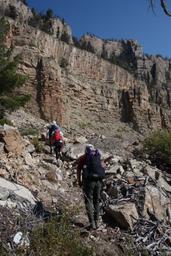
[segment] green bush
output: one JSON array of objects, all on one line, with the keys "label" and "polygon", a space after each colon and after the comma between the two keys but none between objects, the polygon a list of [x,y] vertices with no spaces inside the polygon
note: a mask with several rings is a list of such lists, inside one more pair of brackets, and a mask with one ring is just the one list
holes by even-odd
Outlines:
[{"label": "green bush", "polygon": [[28,128],[24,128],[20,129],[20,134],[23,136],[34,135],[32,136],[38,135],[39,132],[37,128],[33,128],[29,127]]},{"label": "green bush", "polygon": [[93,254],[93,250],[85,245],[81,240],[79,232],[75,231],[72,226],[67,215],[64,215],[61,219],[59,223],[58,221],[54,219],[45,224],[35,228],[31,234],[31,240],[30,249],[33,253],[33,255],[40,256],[52,256],[50,255],[59,256],[67,255],[70,256],[92,256]]},{"label": "green bush", "polygon": [[13,125],[11,121],[5,118],[1,118],[0,121],[0,125],[2,125],[6,124],[12,126],[13,126]]},{"label": "green bush", "polygon": [[64,31],[61,36],[61,40],[68,44],[70,40],[70,36]]},{"label": "green bush", "polygon": [[20,107],[24,107],[25,104],[30,100],[31,96],[29,95],[23,95],[21,96],[12,96],[14,97],[8,96],[0,96],[0,102],[1,106],[9,110],[14,110]]},{"label": "green bush", "polygon": [[7,48],[5,43],[6,37],[9,32],[10,28],[10,25],[8,21],[1,17],[0,22],[0,118],[3,118],[6,110],[11,110],[21,107],[19,106],[24,106],[27,101],[31,99],[29,95],[18,95],[18,93],[15,89],[23,85],[27,78],[26,76],[19,73],[18,72],[18,66],[20,62],[20,60],[19,56],[14,57],[16,58],[11,58],[12,51],[12,47],[9,49]]},{"label": "green bush", "polygon": [[43,147],[44,149],[43,143],[40,141],[39,141],[38,137],[34,137],[32,142],[35,147],[36,152],[39,153],[43,152]]},{"label": "green bush", "polygon": [[147,138],[145,140],[143,144],[143,146],[144,152],[148,154],[151,161],[157,165],[171,165],[171,132],[164,130],[160,131],[157,131],[153,133]]},{"label": "green bush", "polygon": [[5,249],[2,243],[0,243],[0,255],[3,256],[8,256],[9,255],[7,251]]}]

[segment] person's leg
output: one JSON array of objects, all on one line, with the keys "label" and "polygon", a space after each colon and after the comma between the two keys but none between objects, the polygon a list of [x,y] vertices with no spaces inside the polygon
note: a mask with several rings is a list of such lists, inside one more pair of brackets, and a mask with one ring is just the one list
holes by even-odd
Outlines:
[{"label": "person's leg", "polygon": [[94,218],[96,226],[97,228],[99,224],[98,224],[100,213],[100,201],[102,186],[102,182],[100,181],[96,181],[96,183],[94,189],[93,201],[94,209]]},{"label": "person's leg", "polygon": [[55,147],[56,159],[58,160],[60,157],[62,147],[62,143],[60,141],[56,141],[55,143]]},{"label": "person's leg", "polygon": [[94,211],[93,200],[94,184],[95,186],[94,182],[87,180],[84,182],[83,193],[84,191],[85,204],[90,225],[91,228],[95,228],[94,215]]},{"label": "person's leg", "polygon": [[56,160],[58,160],[59,156],[59,145],[57,141],[54,143],[54,149],[56,157]]}]

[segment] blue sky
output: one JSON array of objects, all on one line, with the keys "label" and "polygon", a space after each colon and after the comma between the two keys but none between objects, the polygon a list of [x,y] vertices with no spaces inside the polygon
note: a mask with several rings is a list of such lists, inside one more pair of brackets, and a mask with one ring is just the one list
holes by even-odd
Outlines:
[{"label": "blue sky", "polygon": [[99,37],[106,39],[110,38],[119,39],[136,39],[143,47],[145,53],[154,54],[161,54],[164,56],[171,57],[171,17],[167,17],[162,11],[159,5],[159,0],[156,0],[156,6],[155,10],[156,14],[155,16],[148,7],[148,0],[47,0],[27,0],[28,4],[33,7],[42,12],[44,12],[49,8],[53,9],[55,14],[65,19],[66,22],[70,25],[75,36],[79,37],[87,32],[97,35]]}]

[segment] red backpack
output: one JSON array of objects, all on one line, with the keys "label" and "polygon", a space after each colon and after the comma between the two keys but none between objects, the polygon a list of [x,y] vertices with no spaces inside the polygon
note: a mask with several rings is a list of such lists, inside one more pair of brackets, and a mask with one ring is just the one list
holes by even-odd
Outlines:
[{"label": "red backpack", "polygon": [[54,137],[55,141],[58,141],[62,139],[61,134],[59,129],[54,132]]},{"label": "red backpack", "polygon": [[51,142],[51,144],[53,144],[58,141],[62,140],[63,142],[63,136],[62,138],[61,133],[59,129],[58,129],[56,130],[55,130],[50,138]]}]

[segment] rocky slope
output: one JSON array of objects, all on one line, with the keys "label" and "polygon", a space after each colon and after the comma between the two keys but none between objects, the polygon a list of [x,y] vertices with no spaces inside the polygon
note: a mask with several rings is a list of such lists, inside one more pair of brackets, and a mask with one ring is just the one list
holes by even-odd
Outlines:
[{"label": "rocky slope", "polygon": [[[54,156],[49,154],[49,148],[43,139],[45,130],[45,123],[40,120],[39,125],[39,135],[33,135],[31,130],[27,130],[27,135],[21,136],[17,128],[5,125],[0,127],[0,217],[1,225],[0,234],[2,243],[8,252],[12,253],[13,248],[24,247],[26,252],[30,245],[29,239],[31,239],[32,229],[36,225],[51,212],[58,214],[59,209],[64,209],[74,210],[71,220],[73,229],[77,230],[83,238],[84,242],[95,247],[95,254],[100,256],[105,255],[143,255],[143,251],[150,255],[162,255],[162,253],[169,253],[171,247],[170,243],[171,203],[170,197],[171,189],[171,176],[151,165],[149,160],[143,161],[139,161],[134,158],[127,158],[126,154],[122,151],[123,155],[118,155],[114,152],[102,151],[102,157],[105,162],[106,168],[106,176],[104,182],[104,189],[102,195],[102,209],[101,216],[103,220],[98,230],[90,232],[86,232],[85,228],[88,224],[84,206],[83,194],[76,182],[76,172],[77,158],[85,151],[85,145],[88,141],[85,137],[81,136],[76,138],[66,138],[67,142],[63,150],[63,159],[56,162]],[[12,113],[11,119],[18,126],[22,134],[26,133],[25,129],[29,127],[29,120],[33,127],[35,121],[34,117],[23,112]],[[33,215],[33,207],[40,201],[45,208],[46,216],[39,212]],[[26,235],[17,244],[16,238],[22,230]],[[41,152],[36,152],[37,148],[37,142],[43,145]],[[1,231],[8,226],[5,233]],[[20,222],[17,221],[20,215]]]},{"label": "rocky slope", "polygon": [[[9,3],[17,8],[18,16],[15,20],[10,19],[11,29],[8,39],[8,44],[14,45],[14,55],[19,54],[22,56],[22,63],[20,66],[20,70],[29,76],[29,80],[23,88],[23,92],[27,92],[32,95],[32,99],[28,107],[36,115],[47,120],[57,119],[62,125],[72,130],[76,128],[91,131],[103,130],[104,133],[113,134],[115,131],[115,123],[124,122],[140,132],[150,129],[162,128],[166,128],[170,127],[171,114],[170,109],[170,60],[166,60],[160,57],[147,56],[143,54],[142,47],[134,40],[122,41],[103,40],[91,35],[83,36],[80,40],[78,49],[73,43],[71,30],[67,24],[59,19],[51,19],[50,35],[28,25],[28,22],[33,15],[33,13],[19,1],[2,1],[1,9],[9,8]],[[62,33],[68,36],[67,44],[61,40]],[[22,17],[21,13],[25,13],[24,18]],[[55,35],[59,31],[58,36]]]},{"label": "rocky slope", "polygon": [[[1,15],[9,14],[12,5],[17,13],[15,19],[9,18],[10,25],[10,31],[7,37],[7,46],[14,46],[13,55],[21,54],[22,60],[19,70],[30,78],[19,92],[25,92],[32,95],[31,101],[27,106],[27,111],[20,110],[6,116],[16,127],[6,126],[0,126],[0,220],[1,224],[0,233],[1,243],[12,256],[14,249],[24,245],[25,253],[29,247],[33,226],[43,222],[44,216],[52,212],[58,215],[63,207],[74,211],[71,221],[73,229],[80,232],[84,242],[95,247],[95,255],[117,255],[170,255],[171,247],[170,239],[171,235],[171,178],[169,174],[151,165],[150,161],[146,159],[141,161],[134,158],[133,151],[139,148],[145,132],[152,129],[170,127],[170,60],[166,60],[161,57],[147,56],[143,54],[142,47],[135,41],[131,40],[125,41],[103,40],[91,35],[86,35],[82,37],[76,47],[70,27],[61,19],[50,19],[50,35],[29,25],[34,15],[32,11],[19,0],[0,0]],[[91,142],[101,150],[106,167],[106,174],[102,199],[101,224],[99,230],[88,232],[84,229],[88,223],[85,211],[82,190],[77,186],[76,177],[76,160],[84,151],[86,142]],[[56,119],[62,126],[66,140],[62,160],[56,161],[53,155],[49,155],[49,147],[45,144],[46,121]],[[33,208],[38,202],[43,204],[46,210],[33,217]],[[25,236],[18,243],[17,237],[21,235],[20,230],[24,231]]]}]

